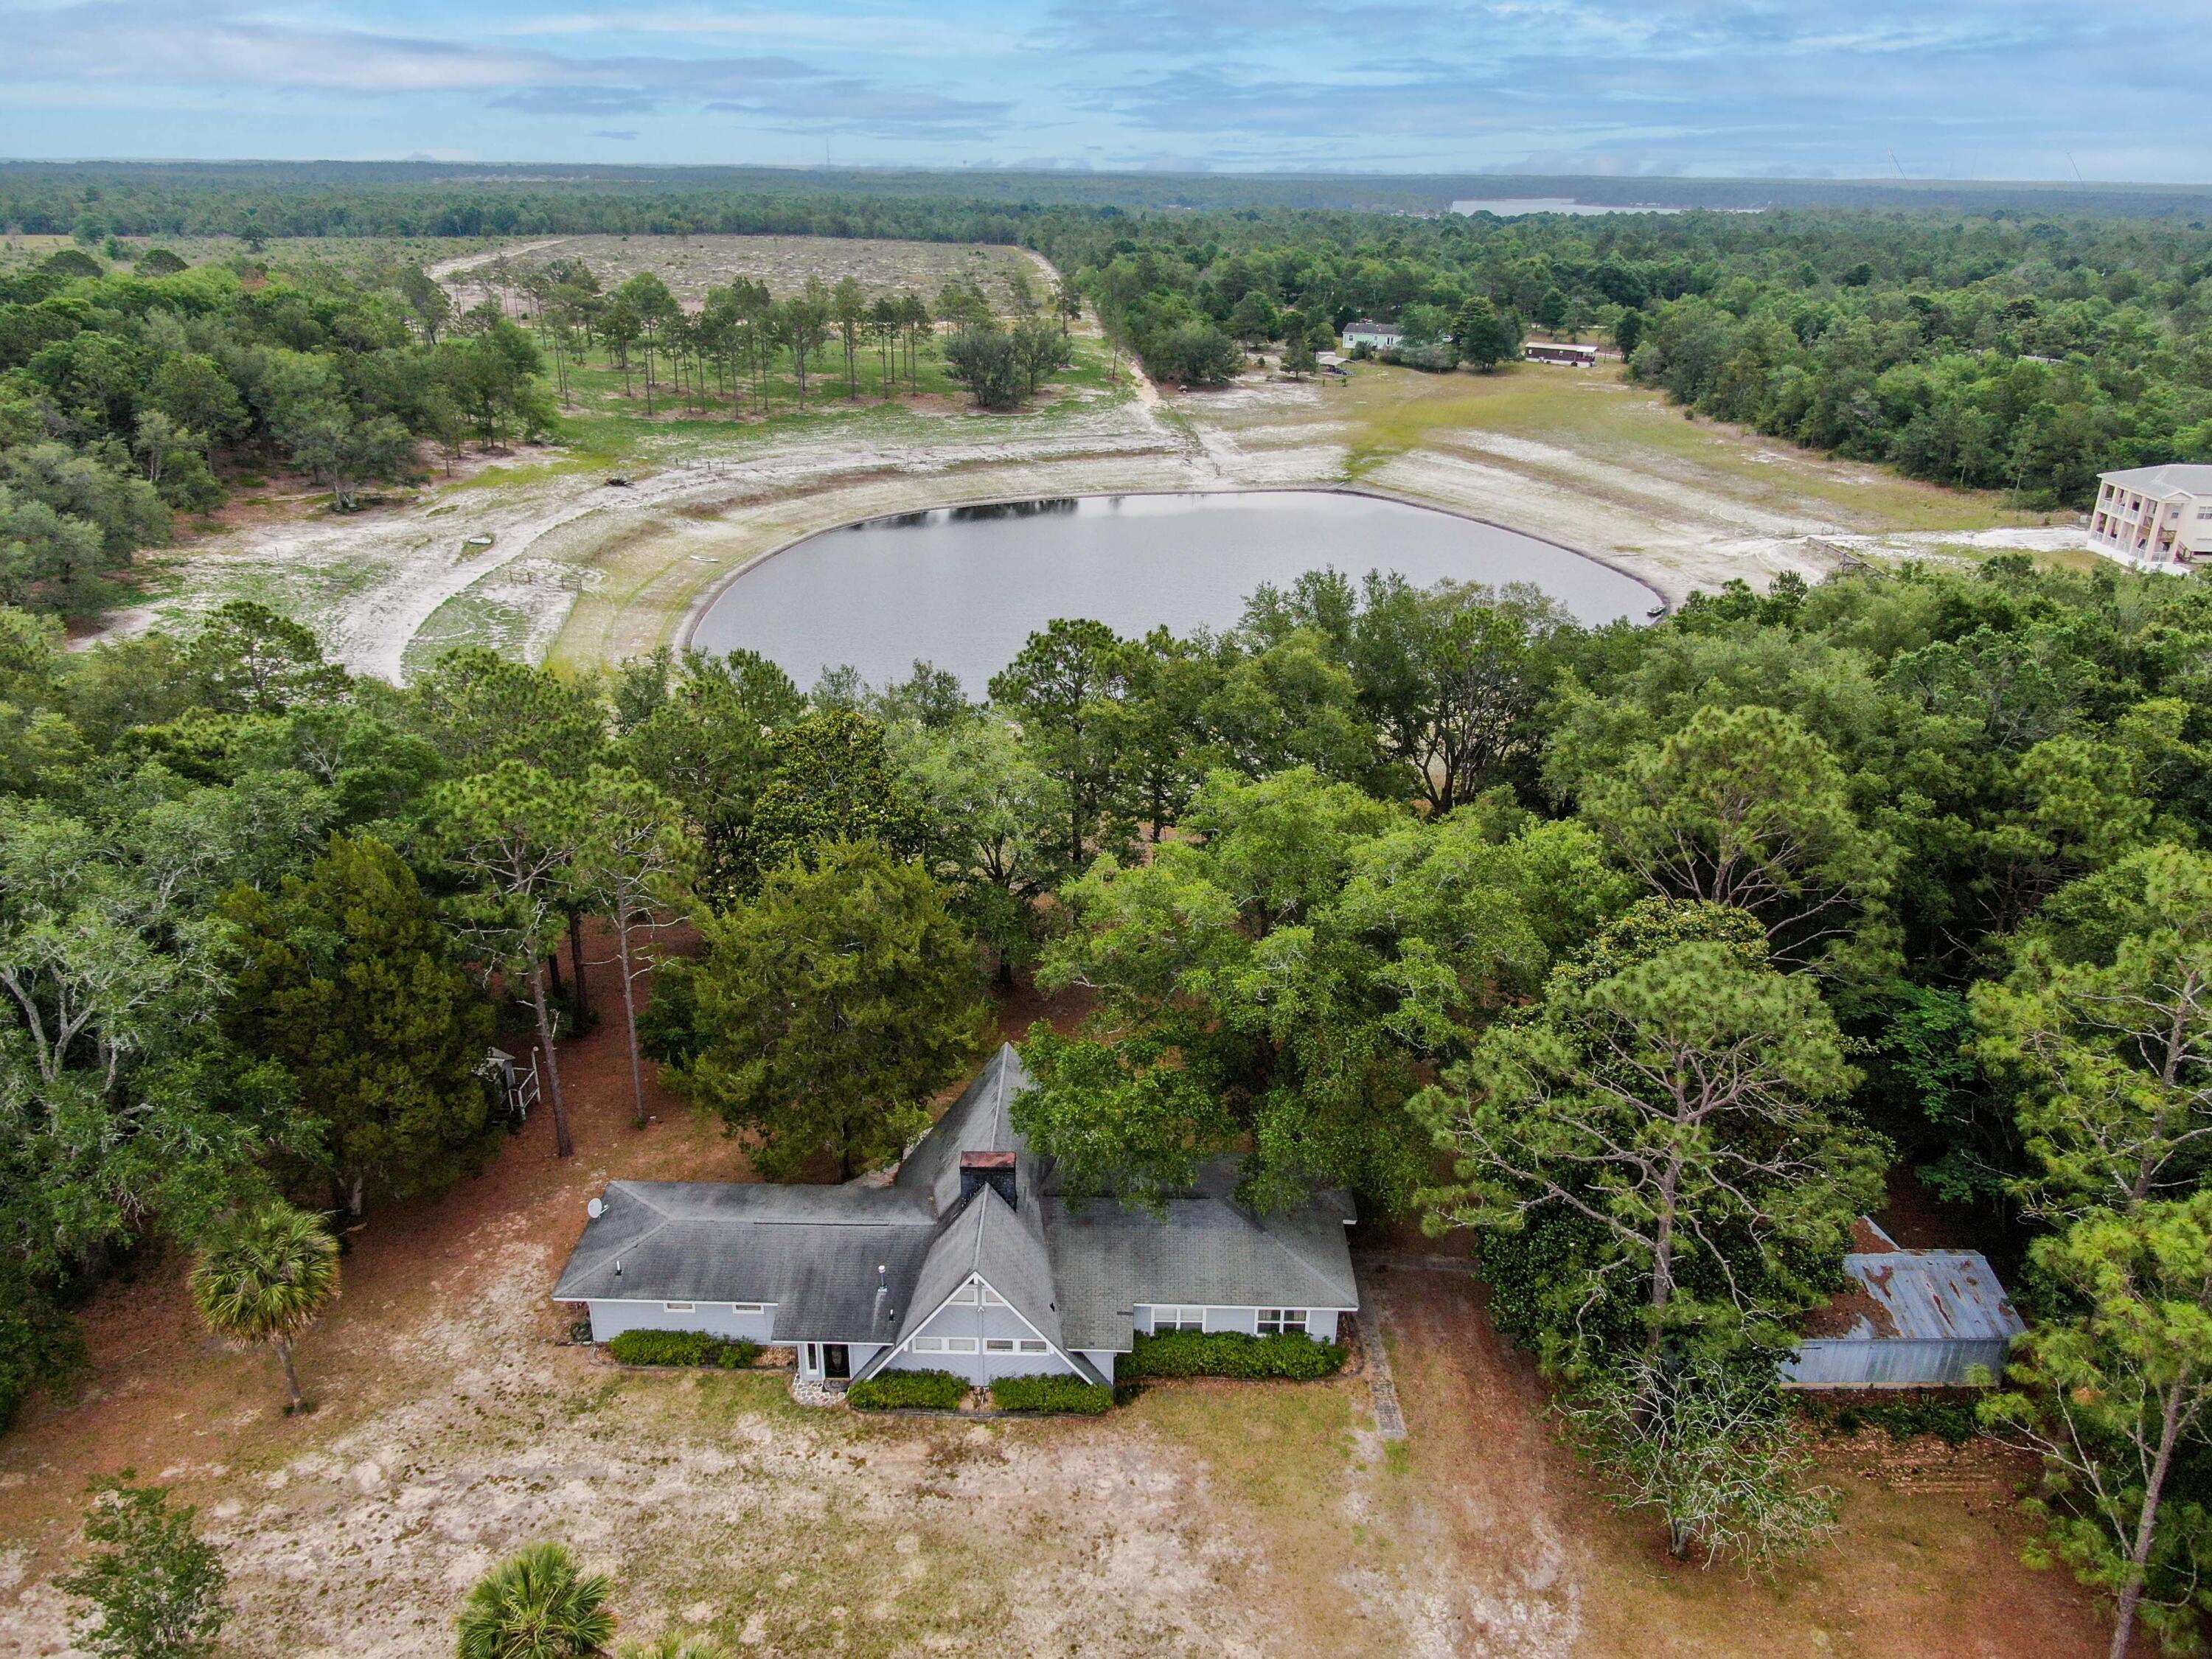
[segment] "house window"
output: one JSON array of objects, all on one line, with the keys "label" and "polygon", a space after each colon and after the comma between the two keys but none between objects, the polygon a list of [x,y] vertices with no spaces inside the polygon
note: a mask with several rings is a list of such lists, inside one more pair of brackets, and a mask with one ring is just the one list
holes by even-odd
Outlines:
[{"label": "house window", "polygon": [[987,1285],[982,1285],[981,1288],[981,1298],[983,1305],[1002,1307],[1007,1305],[1000,1296]]},{"label": "house window", "polygon": [[989,1353],[1012,1353],[1016,1352],[1016,1342],[1011,1339],[986,1339],[983,1350]]},{"label": "house window", "polygon": [[732,1304],[732,1314],[740,1316],[758,1316],[765,1311],[765,1304]]},{"label": "house window", "polygon": [[690,1302],[664,1302],[664,1310],[671,1312],[690,1312],[694,1310],[695,1304]]},{"label": "house window", "polygon": [[928,1336],[917,1336],[912,1342],[912,1349],[917,1352],[939,1352],[944,1351],[944,1339]]},{"label": "house window", "polygon": [[1262,1309],[1258,1310],[1257,1329],[1261,1336],[1291,1334],[1304,1335],[1307,1334],[1308,1314],[1306,1310],[1277,1309]]},{"label": "house window", "polygon": [[978,1287],[975,1282],[971,1280],[957,1288],[946,1299],[948,1304],[973,1305],[977,1302]]},{"label": "house window", "polygon": [[1204,1328],[1204,1307],[1156,1307],[1153,1311],[1152,1325],[1155,1332],[1185,1330],[1203,1332]]},{"label": "house window", "polygon": [[945,1338],[945,1352],[955,1353],[973,1354],[978,1350],[976,1338]]},{"label": "house window", "polygon": [[1018,1343],[1018,1352],[1024,1354],[1043,1354],[1048,1351],[1048,1345],[1042,1340],[1023,1340]]}]

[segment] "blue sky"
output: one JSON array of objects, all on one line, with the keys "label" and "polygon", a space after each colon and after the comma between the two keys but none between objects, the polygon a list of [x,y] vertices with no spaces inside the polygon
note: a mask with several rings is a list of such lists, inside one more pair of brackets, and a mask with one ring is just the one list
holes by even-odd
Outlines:
[{"label": "blue sky", "polygon": [[2212,123],[2194,67],[2202,54],[2207,0],[1527,0],[1448,4],[1423,0],[1155,0],[1091,4],[980,0],[0,0],[0,155],[222,157],[962,166],[1875,176],[1949,177],[2205,181],[2212,177]]}]

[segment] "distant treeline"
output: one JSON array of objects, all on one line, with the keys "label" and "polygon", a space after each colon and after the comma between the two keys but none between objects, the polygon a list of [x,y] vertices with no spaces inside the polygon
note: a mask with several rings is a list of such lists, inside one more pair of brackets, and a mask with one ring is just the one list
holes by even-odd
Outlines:
[{"label": "distant treeline", "polygon": [[[401,162],[0,162],[0,219],[21,217],[26,229],[67,234],[86,187],[186,216],[148,226],[149,232],[178,235],[212,198],[235,213],[254,205],[269,234],[439,234],[668,230],[678,221],[730,229],[727,216],[798,198],[868,222],[894,202],[946,204],[957,217],[1055,206],[1157,210],[1322,209],[1401,214],[1440,213],[1461,199],[1565,198],[1589,204],[1750,210],[1795,207],[2212,220],[2212,191],[2201,186],[1889,179],[1746,179],[1540,175],[1200,174],[975,170],[953,171]],[[434,228],[437,216],[451,210],[476,228]],[[818,234],[877,234],[870,229]]]},{"label": "distant treeline", "polygon": [[[1615,199],[1653,181],[1527,179],[1347,180],[591,168],[441,170],[427,167],[266,166],[0,167],[0,222],[100,246],[109,236],[449,236],[726,233],[888,237],[1025,245],[1045,252],[1096,303],[1109,330],[1156,377],[1215,383],[1238,371],[1246,348],[1280,341],[1292,362],[1361,314],[1401,324],[1424,367],[1494,363],[1526,326],[1611,338],[1640,380],[1699,410],[1791,441],[1942,483],[2008,489],[2035,505],[2081,504],[2099,470],[2163,460],[2212,459],[2212,240],[2187,193],[2148,187],[1881,186],[1911,210],[1848,206],[1518,219],[1314,206],[1358,185],[1382,205],[1401,185],[1430,192],[1541,191]],[[1719,187],[1702,180],[1666,194],[1710,200]],[[1832,204],[1873,186],[1825,187]]]}]

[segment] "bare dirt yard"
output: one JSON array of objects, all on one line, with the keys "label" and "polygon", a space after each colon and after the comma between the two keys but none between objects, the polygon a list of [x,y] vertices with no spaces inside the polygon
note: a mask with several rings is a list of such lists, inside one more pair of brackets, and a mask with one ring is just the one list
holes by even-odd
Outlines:
[{"label": "bare dirt yard", "polygon": [[[944,392],[886,403],[837,396],[833,367],[812,405],[739,422],[664,399],[654,419],[643,418],[635,386],[599,369],[561,444],[488,458],[344,519],[312,507],[285,520],[215,526],[155,568],[144,602],[117,621],[121,629],[181,622],[230,597],[256,598],[318,629],[337,657],[356,669],[395,678],[458,643],[475,642],[583,670],[678,641],[708,596],[749,564],[803,535],[866,516],[1014,496],[1321,485],[1370,489],[1499,523],[1602,559],[1642,578],[1670,603],[1740,576],[1760,586],[1785,570],[1818,577],[1847,557],[1978,557],[2006,547],[2083,562],[2087,543],[2070,520],[2018,513],[1996,496],[1937,489],[1684,416],[1609,365],[1588,371],[1522,363],[1486,376],[1354,364],[1348,380],[1292,380],[1261,368],[1225,389],[1166,395],[1112,368],[1094,324],[1079,330],[1077,364],[1042,404],[1012,415],[981,415]],[[1015,249],[788,238],[559,238],[457,253],[436,267],[459,289],[500,252],[521,262],[565,251],[596,262],[605,281],[655,268],[684,293],[744,270],[780,284],[860,270],[926,288],[943,275],[1036,259]]]},{"label": "bare dirt yard", "polygon": [[[1364,1370],[1326,1383],[1160,1385],[1103,1419],[1053,1422],[879,1419],[795,1406],[782,1375],[627,1371],[566,1340],[568,1316],[544,1298],[593,1194],[611,1178],[748,1179],[743,1150],[655,1088],[649,1128],[629,1127],[620,1044],[606,1029],[568,1049],[579,1155],[558,1162],[541,1115],[483,1176],[441,1201],[385,1209],[350,1238],[343,1298],[301,1350],[314,1413],[286,1419],[271,1359],[212,1341],[191,1317],[178,1260],[155,1258],[103,1292],[88,1314],[96,1371],[81,1401],[41,1405],[0,1444],[0,1656],[64,1653],[68,1609],[50,1581],[70,1557],[85,1480],[126,1467],[174,1485],[226,1553],[237,1612],[224,1650],[242,1659],[417,1659],[451,1652],[452,1620],[471,1583],[522,1543],[558,1537],[615,1579],[623,1635],[702,1631],[760,1655],[1401,1656],[1658,1659],[1847,1653],[1857,1659],[2066,1659],[2102,1651],[2097,1617],[2068,1580],[2024,1570],[2007,1487],[2021,1472],[1996,1453],[1866,1440],[1834,1444],[1826,1462],[1846,1497],[1844,1538],[1771,1584],[1669,1561],[1649,1526],[1614,1516],[1546,1432],[1532,1369],[1495,1336],[1470,1275],[1366,1261],[1410,1431],[1402,1443],[1376,1437]],[[1003,1008],[1003,1031],[1081,1012],[1023,995]]]}]

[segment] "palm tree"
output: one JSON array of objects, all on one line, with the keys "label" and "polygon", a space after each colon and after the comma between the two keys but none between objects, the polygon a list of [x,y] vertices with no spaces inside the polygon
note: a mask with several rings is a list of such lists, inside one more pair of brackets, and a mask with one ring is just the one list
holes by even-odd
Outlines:
[{"label": "palm tree", "polygon": [[337,1243],[318,1218],[276,1200],[232,1218],[220,1226],[202,1249],[191,1276],[191,1291],[203,1319],[214,1332],[230,1340],[272,1344],[280,1356],[289,1395],[289,1412],[306,1409],[294,1361],[293,1342],[338,1292]]},{"label": "palm tree", "polygon": [[570,1551],[559,1542],[532,1544],[494,1569],[471,1592],[459,1620],[459,1659],[583,1659],[603,1652],[613,1632],[614,1620],[604,1608],[612,1587],[605,1575],[580,1573]]}]

